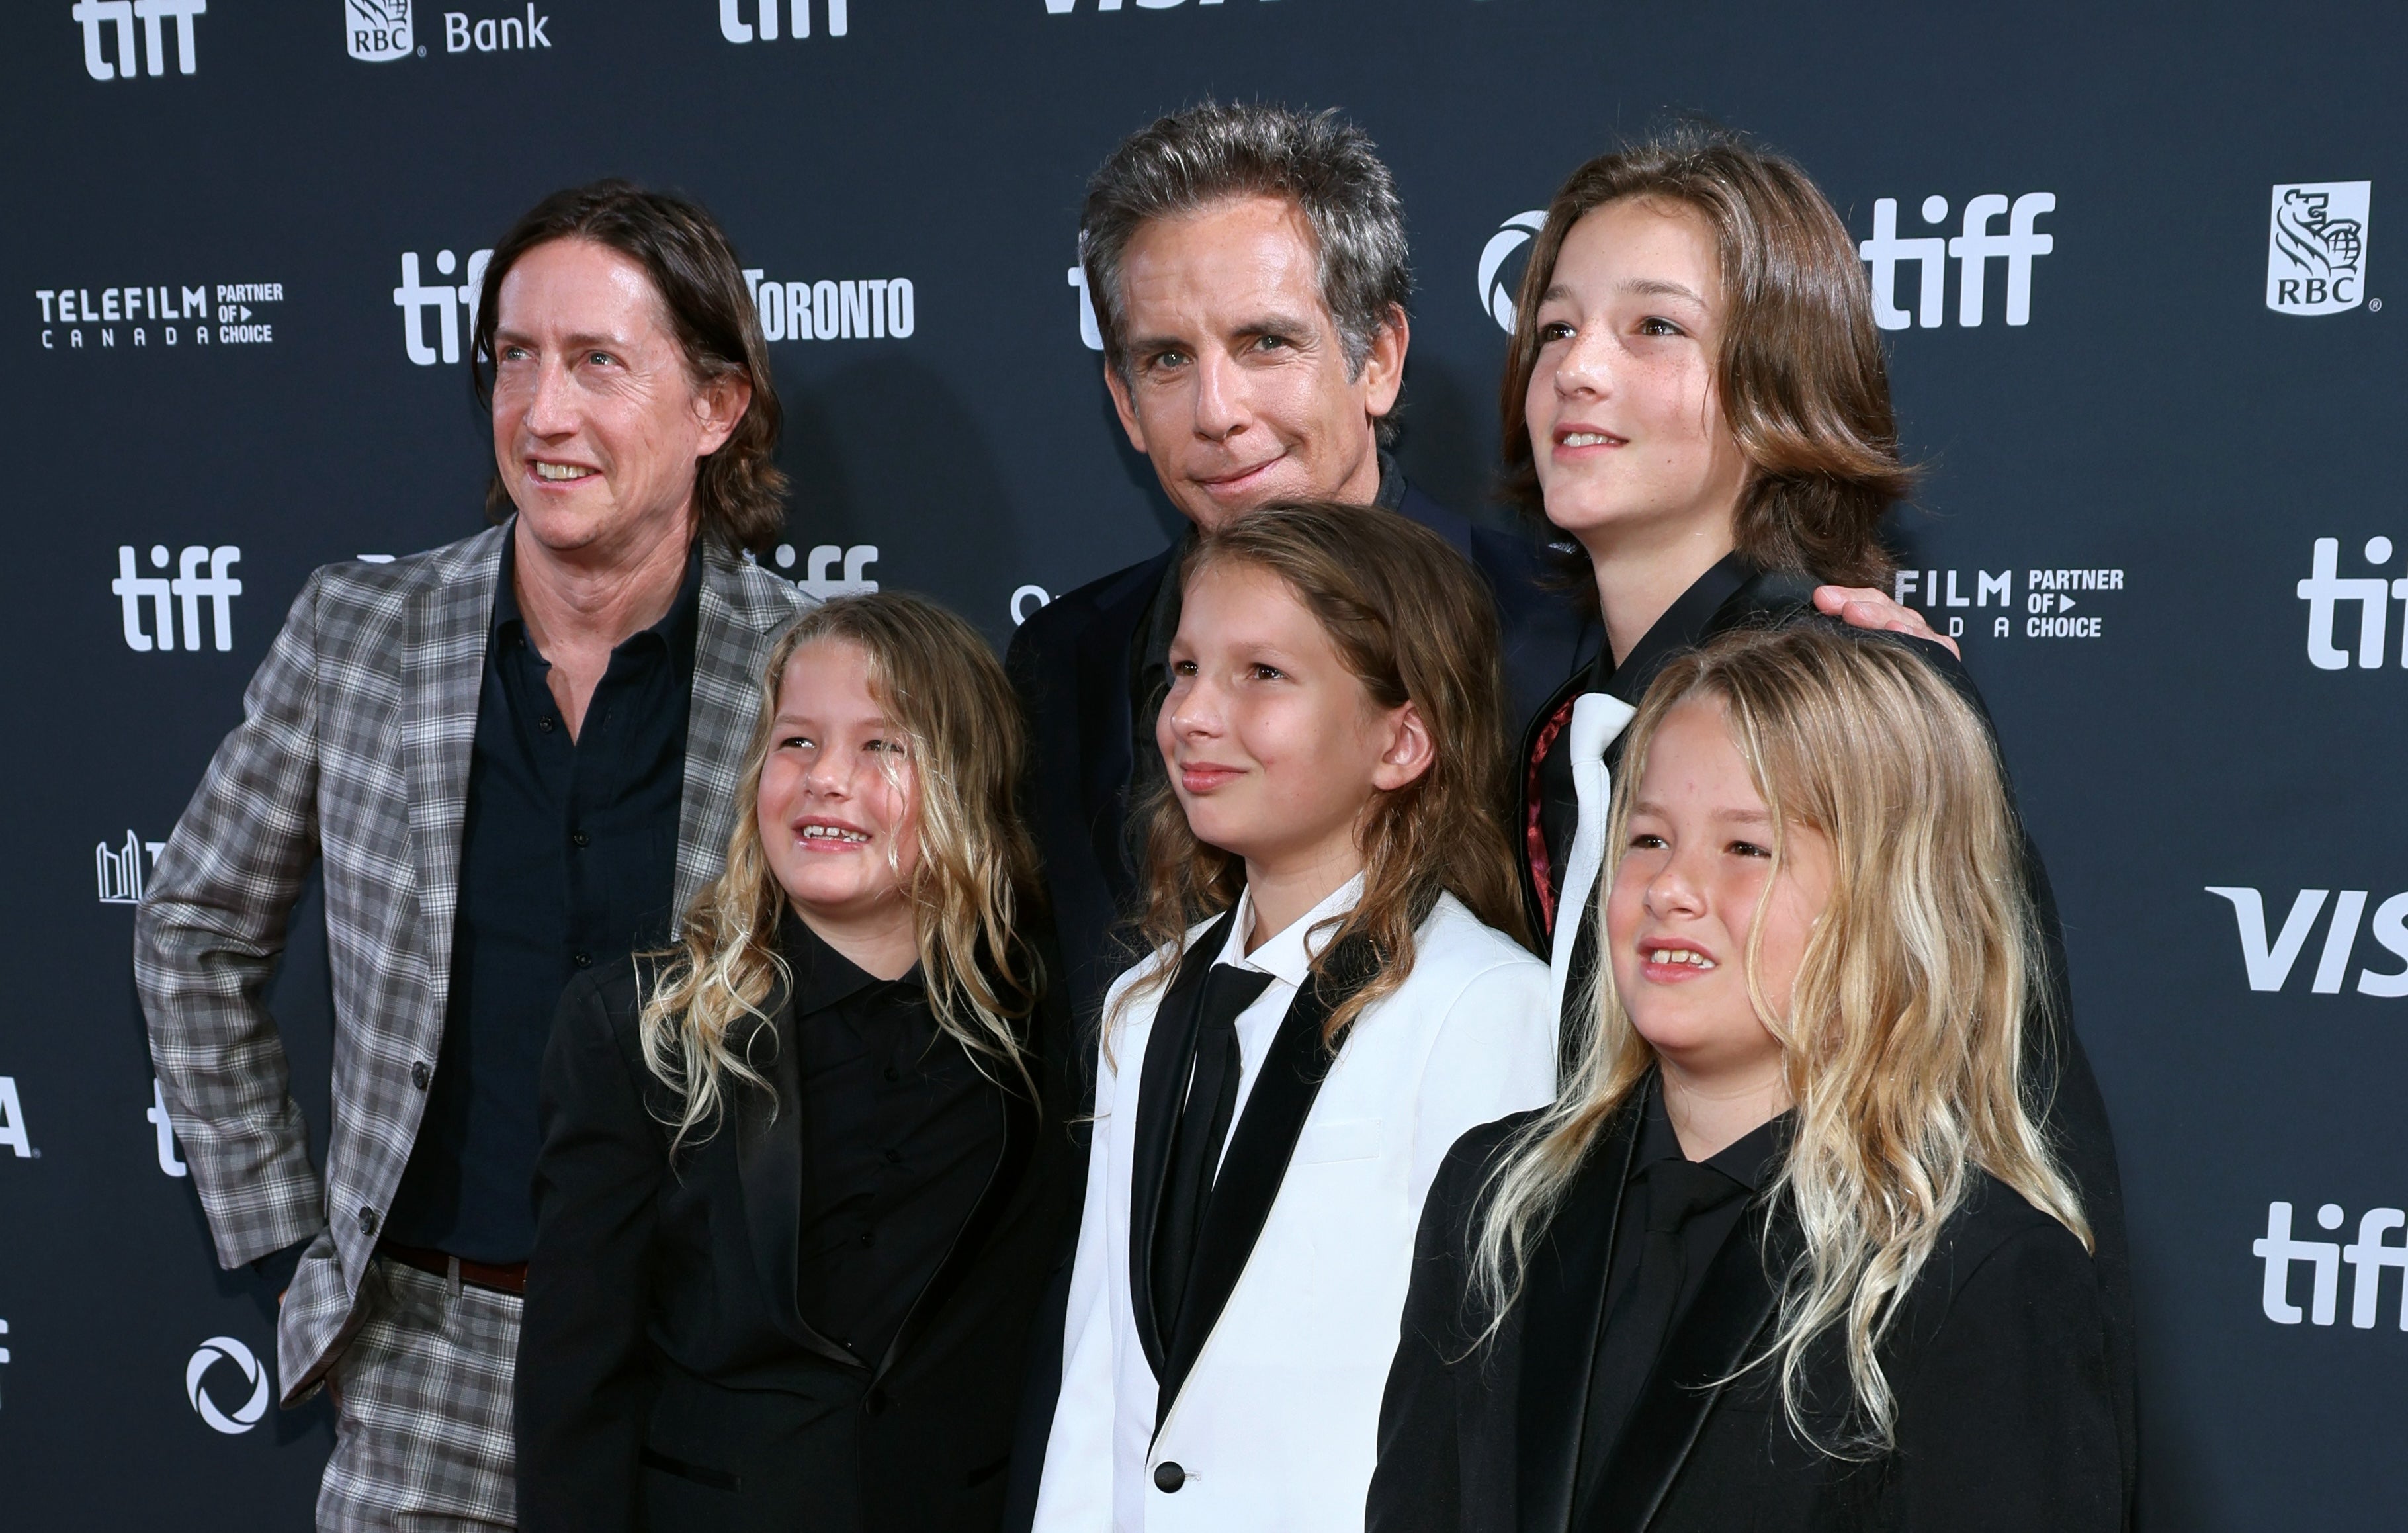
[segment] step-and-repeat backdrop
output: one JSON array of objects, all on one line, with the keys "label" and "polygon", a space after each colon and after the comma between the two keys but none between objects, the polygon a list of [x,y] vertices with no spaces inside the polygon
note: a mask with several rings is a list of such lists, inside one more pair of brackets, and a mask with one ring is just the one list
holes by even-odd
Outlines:
[{"label": "step-and-repeat backdrop", "polygon": [[[1991,701],[2065,910],[2080,1025],[2116,1117],[2142,1307],[2148,1514],[2163,1529],[2394,1526],[2408,1485],[2403,1211],[2408,1205],[2408,520],[2401,470],[2406,312],[2386,312],[2408,145],[2398,79],[2408,26],[2394,6],[1926,7],[1617,0],[25,0],[1,20],[1,415],[17,595],[7,603],[0,907],[19,968],[0,989],[0,1525],[22,1529],[302,1526],[332,1435],[325,1405],[274,1409],[272,1294],[218,1268],[156,1090],[128,968],[133,906],[293,595],[314,565],[431,547],[479,528],[490,443],[469,399],[464,345],[487,249],[545,191],[609,173],[686,190],[723,217],[749,267],[787,410],[793,517],[775,567],[816,592],[909,586],[953,603],[1000,643],[1036,604],[1161,547],[1172,517],[1111,420],[1073,241],[1082,179],[1125,131],[1208,93],[1342,107],[1374,136],[1402,185],[1418,275],[1401,456],[1421,484],[1488,516],[1496,385],[1522,250],[1558,179],[1621,134],[1690,111],[1756,132],[1811,168],[1861,241],[1924,493],[1899,519],[1899,595],[1958,639]],[[308,909],[274,998],[322,1141],[330,1033],[322,921]]]}]

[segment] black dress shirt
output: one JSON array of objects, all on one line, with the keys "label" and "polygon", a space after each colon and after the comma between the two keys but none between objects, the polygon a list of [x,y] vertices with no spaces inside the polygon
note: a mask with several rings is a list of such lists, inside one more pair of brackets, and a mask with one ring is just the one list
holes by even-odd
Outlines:
[{"label": "black dress shirt", "polygon": [[384,1228],[387,1239],[497,1265],[525,1260],[535,1237],[531,1181],[539,1144],[537,1106],[539,1067],[560,994],[576,972],[666,941],[670,929],[701,574],[699,548],[690,552],[682,587],[667,615],[615,648],[573,739],[514,595],[514,548],[506,544],[488,642],[462,838],[453,959],[444,1034],[419,1133]]},{"label": "black dress shirt", "polygon": [[[1700,1163],[1687,1160],[1664,1106],[1660,1077],[1650,1075],[1628,1178],[1625,1181],[1602,1308],[1603,1316],[1582,1433],[1576,1506],[1584,1504],[1656,1368],[1664,1341],[1681,1323],[1726,1240],[1739,1228],[1751,1199],[1778,1171],[1786,1116],[1768,1122]],[[1678,1270],[1669,1312],[1639,1313],[1656,1296],[1639,1291],[1639,1275],[1651,1233],[1668,1225]]]},{"label": "black dress shirt", "polygon": [[1004,1128],[1002,1101],[964,1046],[937,1024],[917,967],[895,981],[882,981],[854,966],[790,912],[781,926],[781,945],[796,971],[797,1066],[804,1145],[796,1299],[803,1319],[864,1362],[876,1367],[975,1207],[1001,1154]]}]

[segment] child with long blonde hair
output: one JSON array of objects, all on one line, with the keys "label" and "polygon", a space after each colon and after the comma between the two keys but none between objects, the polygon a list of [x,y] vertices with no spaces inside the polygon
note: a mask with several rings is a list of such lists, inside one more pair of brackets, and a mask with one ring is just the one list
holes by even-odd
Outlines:
[{"label": "child with long blonde hair", "polygon": [[2022,1034],[2042,959],[2000,768],[1982,721],[1926,664],[1896,643],[1815,621],[1729,635],[1666,666],[1634,718],[1612,807],[1597,981],[1580,1005],[1574,1076],[1555,1106],[1477,1129],[1456,1147],[1425,1212],[1415,1285],[1387,1391],[1369,1524],[1379,1533],[1569,1526],[1585,1529],[2107,1529],[2120,1526],[2120,1470],[2090,1225],[2040,1123]]}]

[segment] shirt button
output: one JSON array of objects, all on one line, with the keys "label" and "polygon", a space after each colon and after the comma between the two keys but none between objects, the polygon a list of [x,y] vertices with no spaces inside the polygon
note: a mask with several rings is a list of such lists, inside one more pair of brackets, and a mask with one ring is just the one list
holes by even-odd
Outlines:
[{"label": "shirt button", "polygon": [[587,833],[580,830],[572,833],[570,838],[574,846],[580,848],[588,846],[590,838]]},{"label": "shirt button", "polygon": [[431,1069],[427,1063],[422,1060],[412,1062],[409,1072],[413,1086],[422,1091],[428,1090],[431,1079]]},{"label": "shirt button", "polygon": [[1185,1483],[1187,1476],[1182,1466],[1173,1461],[1166,1461],[1155,1468],[1153,1478],[1156,1487],[1165,1493],[1176,1493]]},{"label": "shirt button", "polygon": [[896,1067],[890,1065],[883,1069],[883,1079],[890,1083],[898,1081],[900,1072]]},{"label": "shirt button", "polygon": [[553,715],[546,714],[541,717],[538,722],[538,726],[541,731],[548,733],[552,732],[556,726],[556,720]]},{"label": "shirt button", "polygon": [[590,953],[581,951],[573,954],[572,961],[576,967],[582,968],[591,967],[592,961]]},{"label": "shirt button", "polygon": [[366,1233],[374,1234],[379,1225],[379,1213],[372,1208],[364,1207],[358,1211],[357,1218],[359,1225]]},{"label": "shirt button", "polygon": [[870,1232],[864,1232],[859,1239],[859,1244],[866,1249],[874,1246],[874,1234]]},{"label": "shirt button", "polygon": [[889,1165],[899,1165],[903,1158],[897,1150],[890,1149],[884,1152],[884,1158]]}]

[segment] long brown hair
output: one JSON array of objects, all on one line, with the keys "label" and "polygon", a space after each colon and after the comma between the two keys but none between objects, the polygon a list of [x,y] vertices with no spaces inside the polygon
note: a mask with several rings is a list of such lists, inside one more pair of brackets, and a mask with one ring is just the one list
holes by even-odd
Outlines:
[{"label": "long brown hair", "polygon": [[923,597],[882,592],[838,599],[806,612],[774,643],[763,672],[761,715],[740,781],[724,872],[697,894],[676,947],[662,954],[646,988],[638,1032],[649,1067],[684,1100],[676,1139],[710,1129],[729,1096],[729,1081],[768,1090],[752,1051],[765,1038],[772,996],[792,980],[777,938],[789,898],[769,869],[756,817],[760,777],[773,739],[781,682],[791,657],[812,642],[838,641],[858,646],[869,661],[869,685],[915,768],[918,864],[907,885],[926,994],[938,1023],[979,1059],[1007,1068],[1035,1096],[1017,1023],[1031,1014],[1044,976],[1018,929],[1036,897],[1036,855],[1014,802],[1027,747],[1017,697],[988,645],[965,620]]},{"label": "long brown hair", "polygon": [[[1330,1015],[1324,1037],[1332,1043],[1365,1008],[1399,987],[1414,965],[1414,932],[1442,892],[1451,893],[1482,922],[1524,940],[1524,915],[1513,857],[1498,806],[1510,800],[1498,621],[1487,586],[1465,558],[1436,533],[1382,508],[1330,502],[1275,503],[1196,538],[1180,568],[1182,590],[1208,567],[1245,565],[1277,576],[1320,623],[1377,709],[1414,704],[1433,744],[1433,764],[1415,782],[1374,795],[1359,832],[1365,857],[1365,893],[1319,950],[1313,972],[1334,981],[1341,947],[1367,947],[1376,973]],[[1141,809],[1148,848],[1139,934],[1154,957],[1141,990],[1167,981],[1192,924],[1234,907],[1245,886],[1243,859],[1197,840],[1167,781]]]},{"label": "long brown hair", "polygon": [[[556,191],[524,214],[494,248],[484,270],[471,341],[470,387],[480,408],[490,410],[500,288],[509,270],[530,251],[559,239],[584,239],[625,255],[644,268],[696,383],[735,376],[750,382],[751,399],[728,439],[700,462],[693,498],[698,525],[738,549],[766,553],[784,527],[787,478],[774,462],[782,415],[755,306],[727,236],[711,214],[689,200],[617,179]],[[487,518],[498,523],[514,509],[498,469],[486,490]]]},{"label": "long brown hair", "polygon": [[[1775,880],[1799,826],[1822,836],[1832,849],[1834,885],[1805,948],[1785,1016],[1772,1012],[1756,976],[1764,895],[1743,960],[1758,1019],[1780,1044],[1797,1125],[1770,1196],[1786,1199],[1804,1239],[1780,1282],[1781,1308],[1771,1345],[1790,1421],[1812,1441],[1803,1363],[1816,1339],[1837,1327],[1851,1377],[1852,1426],[1826,1450],[1849,1454],[1885,1450],[1893,1440],[1897,1400],[1877,1349],[1979,1168],[2090,1244],[2090,1227],[2038,1124],[2042,1111],[2023,1071],[2028,1007],[2048,996],[2035,913],[2022,876],[2021,843],[1989,733],[1971,707],[1916,656],[1878,638],[1812,621],[1771,630],[1740,630],[1672,663],[1654,682],[1629,729],[1606,844],[1622,847],[1653,739],[1671,709],[1697,698],[1715,703],[1772,819]],[[1516,1297],[1528,1257],[1591,1151],[1656,1062],[1603,964],[1570,1046],[1577,1064],[1557,1102],[1522,1130],[1491,1180],[1474,1249],[1473,1287],[1492,1333]]]},{"label": "long brown hair", "polygon": [[1689,209],[1701,217],[1715,236],[1726,308],[1714,376],[1722,413],[1752,471],[1736,514],[1736,548],[1757,565],[1850,585],[1885,585],[1893,562],[1878,538],[1881,518],[1912,486],[1913,475],[1900,460],[1885,365],[1864,271],[1846,227],[1813,181],[1794,163],[1728,133],[1688,130],[1598,156],[1576,169],[1555,194],[1527,260],[1500,394],[1504,495],[1543,526],[1544,508],[1526,418],[1526,399],[1540,355],[1537,318],[1565,240],[1581,218],[1610,204],[1633,199]]}]

